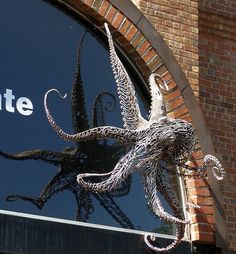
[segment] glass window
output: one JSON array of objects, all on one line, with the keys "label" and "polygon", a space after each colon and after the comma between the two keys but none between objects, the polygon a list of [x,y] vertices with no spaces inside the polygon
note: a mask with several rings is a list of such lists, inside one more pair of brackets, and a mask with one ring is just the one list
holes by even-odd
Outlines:
[{"label": "glass window", "polygon": [[[56,88],[63,94],[68,93],[67,99],[62,100],[56,92],[49,95],[48,104],[50,110],[60,127],[68,133],[75,133],[80,129],[85,129],[101,125],[108,125],[122,127],[122,121],[114,78],[111,69],[108,51],[93,34],[88,31],[85,26],[49,4],[39,0],[32,1],[20,0],[14,2],[14,9],[11,2],[7,0],[2,0],[0,4],[0,39],[1,43],[0,52],[0,92],[1,146],[0,209],[10,210],[47,216],[69,219],[76,219],[88,222],[172,234],[173,230],[172,225],[167,225],[157,220],[149,211],[139,175],[135,173],[127,182],[111,193],[90,193],[82,189],[76,182],[76,174],[83,172],[107,172],[111,170],[119,159],[125,152],[125,148],[114,140],[79,143],[66,142],[59,138],[49,124],[44,111],[43,100],[45,93],[52,88]],[[77,45],[86,30],[80,54],[81,76],[82,81],[77,89],[77,98],[73,92],[73,83],[76,71]],[[147,100],[139,93],[139,101],[144,115],[148,114]],[[167,204],[162,200],[167,210],[171,211]],[[136,76],[135,83],[142,83]],[[144,87],[137,87],[137,91],[141,91]],[[176,176],[173,182],[176,186]]]}]

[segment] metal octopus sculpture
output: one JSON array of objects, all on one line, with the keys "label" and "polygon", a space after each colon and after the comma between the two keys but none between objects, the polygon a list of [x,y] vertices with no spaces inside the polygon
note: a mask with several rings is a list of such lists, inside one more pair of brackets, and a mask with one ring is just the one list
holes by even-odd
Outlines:
[{"label": "metal octopus sculpture", "polygon": [[[151,74],[149,80],[151,99],[151,107],[149,120],[145,120],[141,115],[134,87],[128,74],[122,63],[118,57],[114,47],[112,37],[107,24],[105,24],[109,45],[111,65],[116,82],[123,118],[124,128],[119,128],[111,126],[106,126],[98,127],[83,131],[76,134],[67,134],[59,127],[51,115],[47,105],[47,98],[49,93],[55,91],[64,99],[56,89],[51,89],[45,94],[44,103],[45,111],[49,122],[53,128],[62,139],[75,142],[84,142],[92,140],[112,138],[127,145],[131,146],[130,150],[119,160],[114,169],[107,173],[89,173],[78,174],[77,181],[84,189],[92,191],[94,193],[101,193],[114,190],[118,186],[127,180],[130,175],[137,169],[142,176],[144,189],[148,204],[154,214],[164,221],[171,222],[176,224],[176,239],[169,245],[163,248],[159,247],[155,244],[155,236],[147,233],[144,237],[145,243],[153,250],[159,252],[168,251],[177,246],[184,236],[185,226],[190,222],[189,218],[185,218],[185,212],[178,199],[176,194],[172,189],[168,180],[165,176],[165,167],[172,166],[178,166],[186,169],[188,173],[191,170],[195,171],[195,175],[202,176],[208,166],[212,166],[214,175],[220,180],[223,176],[224,170],[221,164],[214,156],[210,155],[205,156],[203,166],[194,168],[185,165],[194,146],[195,140],[195,133],[193,127],[189,122],[179,119],[172,119],[167,116],[165,104],[160,88],[164,90],[168,90],[168,86],[162,77],[157,74]],[[173,215],[166,212],[156,192],[160,192],[169,205],[173,212]]]},{"label": "metal octopus sculpture", "polygon": [[[111,166],[113,166],[124,152],[124,148],[117,144],[111,145],[107,144],[106,140],[100,143],[95,140],[87,143],[76,143],[76,147],[69,147],[60,152],[41,150],[36,150],[26,151],[12,155],[0,151],[0,156],[12,160],[33,160],[42,161],[59,167],[59,171],[47,184],[44,188],[39,197],[32,197],[15,194],[6,196],[7,201],[12,201],[21,200],[31,202],[41,210],[46,202],[53,196],[59,192],[65,190],[69,190],[74,194],[77,204],[77,211],[76,220],[83,221],[87,221],[90,215],[94,210],[91,195],[95,197],[108,213],[124,228],[134,228],[132,223],[115,202],[113,198],[122,196],[127,194],[130,190],[131,178],[125,183],[120,186],[110,193],[91,193],[77,184],[76,177],[80,173],[89,171],[93,173],[96,167],[101,173],[108,172]],[[72,120],[74,132],[83,131],[89,128],[88,118],[87,117],[83,87],[80,71],[80,62],[82,45],[85,33],[84,33],[78,46],[76,74],[74,80],[71,94]],[[93,127],[105,124],[105,118],[104,111],[112,111],[117,103],[113,94],[106,92],[101,92],[95,99],[93,110]],[[106,155],[106,160],[101,160],[102,155]]]}]

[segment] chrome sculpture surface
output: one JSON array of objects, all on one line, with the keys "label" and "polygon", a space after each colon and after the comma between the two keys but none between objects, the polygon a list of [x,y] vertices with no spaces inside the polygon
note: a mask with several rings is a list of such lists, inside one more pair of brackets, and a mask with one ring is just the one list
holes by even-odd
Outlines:
[{"label": "chrome sculpture surface", "polygon": [[[46,202],[61,191],[68,190],[74,195],[77,206],[76,220],[86,222],[94,211],[94,207],[92,197],[94,197],[98,202],[111,216],[121,227],[133,229],[134,225],[124,212],[123,212],[114,199],[128,194],[130,190],[131,178],[125,183],[120,186],[110,193],[92,193],[78,185],[76,178],[78,174],[89,171],[94,173],[97,169],[100,173],[108,172],[111,165],[114,165],[124,151],[123,147],[117,144],[109,145],[105,140],[101,143],[94,141],[83,143],[76,142],[75,146],[66,147],[62,152],[43,150],[40,149],[21,152],[13,155],[0,151],[0,156],[7,159],[20,161],[27,160],[32,160],[41,161],[59,167],[59,172],[51,178],[42,191],[39,197],[34,197],[17,194],[11,194],[6,197],[7,201],[13,202],[17,200],[23,200],[34,204],[41,210]],[[81,74],[81,53],[85,32],[81,38],[78,46],[76,71],[71,93],[71,106],[73,130],[76,132],[89,129],[89,121],[86,109],[86,100],[84,94],[83,84]],[[106,92],[101,92],[96,97],[94,101],[92,116],[93,114],[92,127],[100,126],[105,124],[105,112],[112,112],[116,104],[116,100],[113,94]],[[106,154],[106,160],[99,158]]]},{"label": "chrome sculpture surface", "polygon": [[[144,189],[148,204],[154,214],[164,221],[171,222],[176,224],[176,239],[169,245],[163,248],[155,246],[155,236],[152,234],[145,235],[144,239],[146,244],[153,250],[158,252],[162,252],[170,250],[178,245],[184,236],[185,225],[190,222],[189,218],[185,218],[185,212],[176,194],[172,189],[165,175],[165,169],[169,166],[177,166],[182,168],[196,176],[201,177],[205,172],[208,166],[212,166],[214,176],[220,180],[223,178],[224,170],[221,164],[214,156],[210,155],[205,156],[203,166],[192,168],[186,164],[188,160],[195,143],[195,135],[193,127],[189,122],[179,119],[172,119],[167,116],[164,99],[160,89],[164,90],[168,90],[168,86],[162,77],[154,73],[150,75],[149,81],[151,97],[151,107],[149,120],[145,120],[141,115],[134,87],[130,78],[115,50],[111,34],[106,23],[105,26],[109,44],[111,64],[117,86],[124,124],[124,128],[119,128],[111,126],[103,126],[94,128],[87,130],[81,130],[76,134],[67,134],[59,127],[51,115],[47,105],[47,99],[50,92],[56,92],[63,98],[57,89],[50,89],[45,95],[44,102],[45,111],[49,122],[60,137],[66,141],[81,142],[100,139],[113,138],[122,143],[131,146],[130,150],[119,160],[114,169],[107,173],[88,173],[78,174],[77,179],[78,183],[87,190],[97,193],[102,192],[111,191],[119,186],[137,169],[142,176]],[[158,190],[160,192],[173,211],[173,215],[166,212],[157,194]],[[98,181],[92,182],[96,177]]]}]

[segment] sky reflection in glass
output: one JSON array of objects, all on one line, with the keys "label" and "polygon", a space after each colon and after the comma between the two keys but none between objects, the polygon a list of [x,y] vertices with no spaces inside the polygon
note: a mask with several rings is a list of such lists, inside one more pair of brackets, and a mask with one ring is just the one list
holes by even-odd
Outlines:
[{"label": "sky reflection in glass", "polygon": [[[1,109],[0,113],[1,125],[1,151],[11,154],[28,150],[41,149],[61,152],[67,147],[76,146],[60,139],[51,128],[46,118],[43,107],[43,97],[46,91],[52,88],[58,89],[62,94],[66,93],[70,94],[75,72],[76,60],[76,50],[78,42],[85,28],[70,17],[46,3],[39,0],[32,1],[26,0],[15,1],[14,6],[7,0],[2,0],[0,6],[0,39],[1,43],[0,52],[1,67],[0,72],[0,95]],[[58,171],[58,167],[37,161],[12,161],[0,157],[1,172],[0,183],[0,209],[11,210],[60,218],[75,219],[77,207],[73,194],[66,190],[55,195],[46,203],[42,210],[30,203],[19,200],[13,203],[5,201],[5,195],[16,194],[37,197],[48,182]],[[92,127],[92,110],[95,98],[100,92],[107,91],[117,96],[114,78],[111,70],[108,52],[91,33],[86,33],[81,58],[82,77],[86,102],[86,110]],[[147,209],[143,189],[138,175],[134,174],[130,191],[128,195],[114,199],[116,203],[133,224],[136,229],[151,231],[161,223],[152,216]],[[63,100],[55,94],[49,96],[49,108],[62,129],[69,133],[73,133],[71,115],[70,98]],[[100,205],[98,199],[92,197],[95,210],[89,217],[88,222],[117,226],[121,226]],[[33,105],[32,114],[25,116],[18,112],[16,104],[19,97],[29,98]],[[106,125],[122,126],[119,105],[117,104],[114,111],[105,115]],[[5,101],[11,101],[16,112],[8,112]],[[15,98],[5,98],[6,89],[11,90]],[[146,111],[144,104],[141,110]]]}]

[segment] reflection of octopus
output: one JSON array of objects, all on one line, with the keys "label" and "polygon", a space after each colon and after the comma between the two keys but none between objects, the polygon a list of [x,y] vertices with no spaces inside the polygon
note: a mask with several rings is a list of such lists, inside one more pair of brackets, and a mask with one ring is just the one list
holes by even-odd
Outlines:
[{"label": "reflection of octopus", "polygon": [[[124,124],[124,128],[120,128],[108,126],[94,128],[72,135],[68,134],[61,130],[52,117],[47,106],[47,96],[52,91],[58,91],[54,89],[48,91],[45,96],[44,104],[47,117],[51,125],[60,137],[68,141],[83,142],[96,139],[113,138],[123,143],[131,145],[129,152],[120,159],[112,171],[108,173],[91,173],[79,174],[77,178],[80,185],[89,190],[97,192],[111,191],[125,181],[133,171],[138,170],[142,176],[145,194],[148,200],[148,204],[156,216],[165,221],[177,224],[176,231],[176,239],[171,244],[164,248],[160,248],[154,245],[155,236],[148,234],[145,237],[145,242],[152,250],[161,252],[170,250],[176,246],[180,242],[184,235],[185,225],[190,221],[184,217],[184,211],[176,195],[165,176],[165,168],[161,165],[178,165],[190,170],[191,168],[185,164],[195,142],[193,126],[184,120],[176,119],[171,119],[166,116],[166,111],[163,97],[156,83],[163,89],[168,89],[164,80],[158,74],[151,74],[149,81],[152,100],[149,121],[145,120],[141,115],[134,88],[132,83],[124,67],[116,53],[108,26],[105,24],[110,50],[110,54],[112,69],[116,80],[123,118]],[[201,175],[208,165],[214,166],[214,174],[220,179],[223,175],[223,168],[217,159],[214,156],[208,155],[204,158],[204,166],[195,169]],[[173,211],[173,216],[165,211],[157,195],[157,190],[161,193]],[[91,182],[97,178],[97,182]]]},{"label": "reflection of octopus", "polygon": [[[58,166],[60,170],[49,182],[45,187],[39,197],[31,197],[14,194],[7,196],[7,201],[14,201],[18,199],[31,202],[41,209],[48,200],[57,193],[66,189],[72,192],[76,199],[78,207],[76,219],[80,221],[87,221],[94,208],[92,202],[91,193],[106,210],[122,227],[129,228],[135,228],[129,219],[114,202],[113,197],[117,197],[125,195],[130,191],[130,180],[126,183],[122,184],[111,193],[92,193],[80,187],[76,180],[76,176],[80,173],[86,172],[90,169],[94,171],[96,169],[103,173],[108,171],[120,157],[123,150],[121,146],[115,144],[109,146],[105,140],[102,142],[92,141],[87,143],[77,144],[77,147],[72,147],[66,148],[63,152],[59,152],[40,150],[25,151],[14,155],[7,154],[0,151],[0,155],[8,159],[15,160],[38,160]],[[78,49],[77,56],[77,62],[76,75],[73,86],[71,95],[72,113],[72,119],[74,132],[83,131],[89,128],[85,105],[85,101],[80,71],[80,53],[84,36],[82,36]],[[93,127],[105,124],[104,119],[104,110],[112,111],[115,105],[115,97],[111,94],[107,92],[102,92],[95,99],[93,110]],[[106,161],[100,159],[102,155],[106,155]],[[105,101],[104,99],[110,99]]]}]

